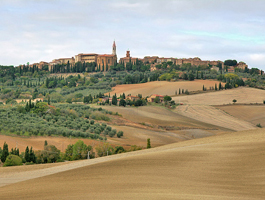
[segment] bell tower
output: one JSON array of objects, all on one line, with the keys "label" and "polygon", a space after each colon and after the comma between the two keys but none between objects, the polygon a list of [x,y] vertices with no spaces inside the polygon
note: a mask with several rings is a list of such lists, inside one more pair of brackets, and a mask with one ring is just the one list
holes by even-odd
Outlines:
[{"label": "bell tower", "polygon": [[112,50],[112,54],[115,55],[116,55],[116,46],[115,41],[114,39]]}]

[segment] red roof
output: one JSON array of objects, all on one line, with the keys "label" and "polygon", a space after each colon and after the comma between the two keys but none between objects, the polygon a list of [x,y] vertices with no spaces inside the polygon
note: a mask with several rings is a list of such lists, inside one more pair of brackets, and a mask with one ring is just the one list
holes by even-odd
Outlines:
[{"label": "red roof", "polygon": [[164,97],[165,96],[154,94],[152,96],[160,97]]},{"label": "red roof", "polygon": [[98,55],[94,53],[89,53],[85,54],[81,53],[77,55]]},{"label": "red roof", "polygon": [[110,54],[104,54],[100,55],[97,56],[101,57],[114,57],[116,55]]}]

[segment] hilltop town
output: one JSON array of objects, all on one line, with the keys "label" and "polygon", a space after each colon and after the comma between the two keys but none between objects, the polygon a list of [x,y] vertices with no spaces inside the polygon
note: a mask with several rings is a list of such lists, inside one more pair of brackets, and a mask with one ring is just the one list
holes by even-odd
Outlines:
[{"label": "hilltop town", "polygon": [[[30,64],[29,67],[34,68],[32,67],[36,67],[41,70],[44,67],[48,67],[49,71],[52,71],[55,66],[60,65],[64,65],[66,69],[68,65],[68,67],[73,67],[77,63],[90,63],[95,65],[95,71],[108,71],[112,68],[110,67],[118,64],[122,64],[126,68],[127,63],[135,64],[139,62],[150,65],[150,71],[154,71],[160,69],[162,64],[170,62],[172,64],[181,66],[181,65],[185,64],[198,67],[199,66],[211,66],[211,69],[217,70],[217,71],[225,69],[228,72],[235,72],[235,69],[245,70],[248,69],[248,65],[242,61],[233,66],[228,66],[230,67],[225,66],[223,61],[216,61],[202,60],[198,57],[190,58],[169,58],[154,56],[146,56],[142,58],[131,57],[130,50],[126,51],[126,56],[119,59],[119,62],[116,52],[116,44],[114,40],[112,47],[112,53],[110,54],[85,53],[81,53],[70,58],[59,58],[55,59],[50,62],[40,61],[42,62]],[[22,67],[26,65],[21,65]]]}]

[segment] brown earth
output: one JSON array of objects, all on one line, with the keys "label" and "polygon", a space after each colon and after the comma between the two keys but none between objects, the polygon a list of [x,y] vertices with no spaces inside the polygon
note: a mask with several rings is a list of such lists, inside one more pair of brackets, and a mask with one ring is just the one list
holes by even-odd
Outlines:
[{"label": "brown earth", "polygon": [[[206,105],[182,105],[176,107],[175,112],[176,112],[184,116],[189,117],[193,119],[218,126],[232,130],[237,131],[239,131],[253,129],[258,128],[246,120],[247,116],[245,119],[239,119],[228,114],[224,112],[224,111],[214,107]],[[252,110],[253,115],[256,116],[256,112],[255,111],[253,112]],[[241,112],[238,108],[238,112],[241,113]],[[265,114],[262,115],[265,117]]]},{"label": "brown earth", "polygon": [[213,92],[201,94],[192,95],[180,96],[173,97],[172,99],[177,103],[193,104],[194,105],[198,104],[203,105],[216,105],[233,104],[233,99],[237,99],[237,103],[251,104],[250,103],[256,104],[254,103],[263,103],[263,100],[265,100],[265,90],[256,89],[254,88],[241,87],[239,88],[219,91],[217,92]]},{"label": "brown earth", "polygon": [[142,94],[143,97],[149,96],[153,94],[166,95],[171,95],[169,96],[175,95],[175,91],[179,92],[179,88],[184,90],[193,91],[202,90],[203,86],[203,85],[207,88],[216,86],[215,85],[215,84],[219,85],[219,81],[205,80],[197,80],[193,81],[178,81],[174,82],[160,81],[151,82],[139,84],[135,84],[119,85],[113,88],[113,90],[110,94],[111,96],[115,94],[119,96],[119,95],[125,93],[127,96],[128,94],[135,95]]},{"label": "brown earth", "polygon": [[[19,148],[21,152],[24,152],[27,146],[31,147],[32,146],[34,151],[35,150],[43,150],[44,148],[44,144],[45,140],[47,141],[49,145],[53,145],[57,147],[59,150],[64,152],[68,145],[76,143],[79,140],[75,138],[73,139],[62,137],[26,137],[12,136],[0,135],[0,146],[2,147],[5,141],[8,145],[10,151],[11,148]],[[101,143],[103,143],[98,141],[89,139],[82,139],[86,145],[96,146]]]},{"label": "brown earth", "polygon": [[[76,162],[61,166],[62,172],[58,173],[58,167],[41,170],[32,171],[32,173],[24,172],[16,174],[20,182],[0,187],[0,199],[86,199],[197,199],[213,200],[234,199],[246,200],[255,199],[265,199],[265,173],[264,169],[265,161],[265,144],[264,129],[257,129],[255,130],[224,134],[216,136],[177,143],[147,150],[83,161]],[[5,172],[0,173],[0,182],[7,181],[12,182],[12,175],[4,176]],[[31,177],[36,179],[26,180]],[[66,171],[69,165],[69,171]],[[51,174],[46,177],[45,174]]]},{"label": "brown earth", "polygon": [[265,127],[265,105],[238,105],[234,104],[236,105],[222,106],[215,106],[218,108],[241,120],[244,120],[256,126],[257,124],[261,124],[261,126]]},{"label": "brown earth", "polygon": [[133,122],[135,123],[144,124],[147,126],[155,127],[159,127],[163,129],[174,126],[175,128],[179,130],[186,129],[218,129],[227,130],[226,128],[222,129],[222,127],[205,123],[201,121],[195,120],[193,119],[174,112],[164,107],[156,106],[129,107],[106,106],[102,107],[108,111],[117,112],[122,115],[123,118],[128,119]]}]

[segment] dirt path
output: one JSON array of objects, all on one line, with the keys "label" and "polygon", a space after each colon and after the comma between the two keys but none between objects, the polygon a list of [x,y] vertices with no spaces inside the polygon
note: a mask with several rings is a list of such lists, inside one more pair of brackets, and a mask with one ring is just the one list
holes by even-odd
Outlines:
[{"label": "dirt path", "polygon": [[219,109],[206,105],[181,105],[183,106],[178,106],[175,111],[178,113],[190,118],[214,125],[223,127],[231,130],[238,131],[253,129],[257,128],[252,124],[243,120],[238,119],[230,115]]}]

